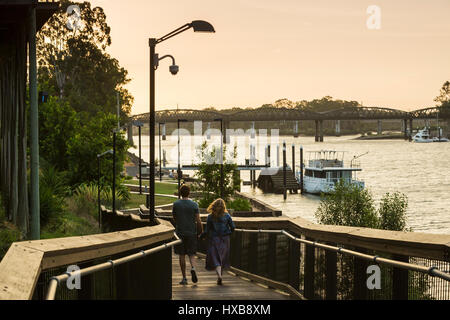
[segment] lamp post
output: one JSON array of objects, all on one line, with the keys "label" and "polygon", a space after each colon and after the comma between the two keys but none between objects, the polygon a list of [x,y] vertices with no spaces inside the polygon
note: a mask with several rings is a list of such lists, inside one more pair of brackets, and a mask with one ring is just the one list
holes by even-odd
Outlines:
[{"label": "lamp post", "polygon": [[181,178],[182,174],[181,169],[180,148],[180,122],[186,122],[189,120],[183,119],[177,119],[177,123],[178,143],[177,142],[178,150],[178,167],[177,171],[178,189],[178,198],[180,198],[180,194],[179,192],[181,185]]},{"label": "lamp post", "polygon": [[142,165],[141,146],[141,128],[143,127],[143,123],[139,121],[133,121],[132,124],[133,125],[138,127],[138,132],[139,140],[138,145],[139,143],[139,193],[142,194],[142,174],[141,169]]},{"label": "lamp post", "polygon": [[[164,140],[165,140],[165,123],[158,123],[159,129],[159,172],[160,182],[162,182],[162,156],[161,149],[162,151],[161,143],[161,139],[162,140]],[[161,125],[162,125],[164,129],[163,131],[163,135],[162,139],[161,138]]]},{"label": "lamp post", "polygon": [[220,193],[222,200],[224,196],[224,181],[223,162],[223,119],[221,118],[217,118],[219,119],[214,119],[214,121],[220,121],[221,140],[221,144],[220,163]]},{"label": "lamp post", "polygon": [[116,188],[116,137],[117,133],[124,129],[124,127],[121,127],[113,129],[113,172],[112,191],[112,211],[114,215],[116,212],[115,190]]},{"label": "lamp post", "polygon": [[[150,170],[150,197],[149,201],[150,217],[150,222],[154,221],[155,197],[155,193],[154,189],[155,183],[155,155],[154,151],[155,145],[155,71],[157,67],[155,60],[161,60],[156,56],[155,51],[156,45],[193,27],[194,32],[215,32],[213,26],[208,22],[200,20],[195,20],[178,28],[158,39],[154,38],[149,38],[150,56],[150,116],[149,122],[150,154],[149,158]],[[176,69],[174,63],[169,70],[173,73]]]},{"label": "lamp post", "polygon": [[101,228],[101,206],[100,187],[101,169],[100,161],[102,157],[108,154],[113,154],[113,150],[109,150],[105,152],[97,155],[98,163],[98,204],[98,212],[99,228]]}]

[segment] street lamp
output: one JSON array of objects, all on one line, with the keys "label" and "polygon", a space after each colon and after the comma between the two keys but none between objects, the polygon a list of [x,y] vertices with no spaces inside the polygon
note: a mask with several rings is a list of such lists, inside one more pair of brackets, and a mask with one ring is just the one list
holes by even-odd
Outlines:
[{"label": "street lamp", "polygon": [[116,137],[117,133],[126,128],[124,127],[121,127],[113,129],[113,172],[112,191],[112,211],[114,215],[116,212],[115,190],[116,188]]},{"label": "street lamp", "polygon": [[100,165],[100,158],[108,154],[113,154],[113,150],[109,150],[105,152],[97,155],[98,163],[98,203],[99,228],[101,228],[101,209],[100,185],[101,170]]},{"label": "street lamp", "polygon": [[224,184],[223,161],[223,138],[224,140],[223,133],[223,119],[221,118],[217,118],[219,119],[214,119],[214,121],[220,121],[221,140],[220,165],[220,193],[222,200],[224,196]]},{"label": "street lamp", "polygon": [[139,193],[142,194],[142,174],[141,169],[142,165],[141,146],[141,128],[143,127],[143,123],[139,121],[133,121],[132,124],[138,127],[139,145]]},{"label": "street lamp", "polygon": [[[210,33],[215,31],[212,25],[205,21],[199,20],[195,20],[178,28],[158,39],[154,38],[149,38],[150,56],[150,112],[149,127],[150,149],[150,162],[149,160],[150,168],[150,197],[149,201],[150,217],[150,222],[154,221],[155,197],[155,192],[154,188],[155,184],[155,152],[154,154],[155,143],[155,71],[157,67],[155,60],[160,60],[156,55],[155,51],[156,45],[193,27],[194,32],[206,32]],[[175,64],[173,58],[173,64],[170,69],[172,74],[175,70]]]},{"label": "street lamp", "polygon": [[[165,123],[158,123],[159,133],[159,170],[160,182],[162,182],[162,158],[161,149],[162,151],[161,144],[161,140],[165,140]],[[161,125],[163,129],[163,133],[161,133]],[[162,139],[161,138],[162,135]]]},{"label": "street lamp", "polygon": [[181,186],[181,178],[182,174],[181,170],[180,151],[180,122],[188,122],[188,120],[184,119],[177,119],[177,123],[178,143],[177,142],[178,148],[178,167],[177,171],[178,189],[178,198],[180,198],[180,195],[179,191]]}]

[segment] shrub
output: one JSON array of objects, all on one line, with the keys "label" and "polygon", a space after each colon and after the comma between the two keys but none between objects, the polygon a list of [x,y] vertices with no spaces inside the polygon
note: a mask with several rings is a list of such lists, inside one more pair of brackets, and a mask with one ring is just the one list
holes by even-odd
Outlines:
[{"label": "shrub", "polygon": [[402,231],[406,230],[406,210],[408,205],[408,201],[406,196],[401,193],[396,192],[392,194],[388,193],[382,198],[379,209],[380,227],[381,229],[390,230]]},{"label": "shrub", "polygon": [[374,228],[378,228],[379,224],[377,214],[372,196],[368,190],[342,180],[336,183],[334,191],[327,195],[322,195],[322,200],[315,214],[316,217],[319,223],[324,224],[337,225],[354,226]]},{"label": "shrub", "polygon": [[66,185],[66,178],[65,174],[60,172],[52,165],[42,159],[41,161],[40,180],[39,192],[40,198],[40,214],[41,224],[44,225],[48,223],[50,219],[54,218],[63,213],[65,206],[65,198],[69,191],[69,189]]},{"label": "shrub", "polygon": [[13,242],[20,241],[21,239],[21,233],[18,228],[11,224],[6,221],[6,215],[1,196],[0,197],[0,261],[8,250],[10,246]]},{"label": "shrub", "polygon": [[[77,187],[72,198],[68,200],[69,210],[79,216],[90,216],[98,220],[98,187],[96,183],[84,183]],[[116,202],[117,208],[130,199],[130,194],[128,188],[123,185],[118,185],[116,188]],[[101,204],[110,207],[112,202],[112,188],[109,186],[103,186],[100,192]]]},{"label": "shrub", "polygon": [[90,216],[98,220],[98,209],[97,205],[98,193],[97,185],[93,183],[88,184],[83,184],[77,187],[74,192],[72,197],[67,200],[68,206],[68,211],[73,213],[79,216]]},{"label": "shrub", "polygon": [[230,202],[229,203],[227,207],[236,211],[252,211],[252,207],[250,201],[246,200],[248,199],[240,198],[236,198],[236,199]]},{"label": "shrub", "polygon": [[[221,168],[220,161],[216,161],[219,156],[220,159],[220,150],[213,146],[210,149],[205,141],[197,151],[197,155],[200,161],[200,164],[195,175],[197,179],[195,190],[201,190],[202,195],[200,203],[205,204],[206,202],[211,203],[213,200],[221,197],[221,179],[223,185],[224,192],[223,197],[226,202],[240,187],[240,179],[237,179],[234,173],[237,167],[237,165],[227,160],[227,150],[225,145],[223,149],[223,180],[221,177],[220,172]],[[237,158],[237,146],[234,146],[233,150],[229,155],[233,161]]]}]

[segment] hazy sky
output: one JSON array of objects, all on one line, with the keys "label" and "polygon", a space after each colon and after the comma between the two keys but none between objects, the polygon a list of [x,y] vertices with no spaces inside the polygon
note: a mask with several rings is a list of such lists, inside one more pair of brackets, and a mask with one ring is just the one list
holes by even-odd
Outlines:
[{"label": "hazy sky", "polygon": [[[215,34],[195,33],[189,30],[158,45],[156,49],[160,56],[171,53],[180,67],[178,75],[172,76],[169,71],[170,60],[162,60],[156,74],[156,109],[195,108],[257,107],[281,98],[287,98],[294,101],[314,99],[329,95],[335,98],[360,101],[365,105],[409,110],[434,106],[433,100],[444,82],[450,79],[450,0],[195,0],[90,0],[93,5],[103,7],[112,30],[112,46],[107,50],[128,70],[132,81],[127,87],[135,98],[132,115],[149,111],[149,58],[148,37],[158,38],[192,20],[207,20],[217,29]],[[381,9],[380,29],[369,29],[367,25],[368,18],[372,27],[375,17],[366,10],[373,4]]]}]

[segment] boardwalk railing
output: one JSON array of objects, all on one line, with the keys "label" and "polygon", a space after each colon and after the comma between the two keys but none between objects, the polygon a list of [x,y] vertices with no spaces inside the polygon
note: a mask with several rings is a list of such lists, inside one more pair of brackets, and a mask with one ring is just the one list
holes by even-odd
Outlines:
[{"label": "boardwalk railing", "polygon": [[[318,225],[300,218],[292,219],[285,217],[255,218],[234,217],[238,229],[231,237],[231,263],[234,268],[260,279],[269,279],[276,283],[285,284],[308,299],[450,299],[450,281],[446,280],[450,273],[450,235],[442,235],[400,232],[351,227]],[[161,219],[158,225],[116,232],[79,237],[19,242],[12,245],[0,264],[0,299],[45,299],[51,282],[54,289],[55,280],[51,280],[53,276],[63,281],[66,276],[57,277],[69,271],[68,267],[75,265],[81,270],[81,290],[70,290],[64,285],[60,285],[55,295],[55,299],[172,299],[172,251],[168,243],[174,243],[174,227]],[[124,223],[128,226],[130,218],[119,216],[113,225]],[[200,249],[205,252],[206,242],[200,242]],[[379,267],[378,280],[374,281],[375,271]],[[150,255],[143,255],[141,251],[154,252]],[[207,215],[201,215],[204,221]]]},{"label": "boardwalk railing", "polygon": [[[45,299],[50,285],[54,288],[54,283],[51,279],[72,270],[68,267],[75,266],[81,270],[81,288],[71,290],[62,282],[56,293],[55,299],[171,299],[172,293],[172,256],[171,247],[163,244],[174,241],[174,229],[170,223],[162,221],[158,225],[117,232],[76,237],[21,242],[13,243],[0,264],[0,300],[10,299],[14,300]],[[110,264],[111,268],[101,268],[97,266],[106,263]],[[134,254],[140,255],[141,259],[135,259],[128,257]],[[153,254],[143,255],[142,251]],[[92,273],[86,271],[98,271]],[[110,261],[116,262],[111,265]]]},{"label": "boardwalk railing", "polygon": [[87,275],[113,268],[122,264],[128,263],[158,252],[168,248],[170,248],[177,244],[181,244],[181,241],[175,233],[174,234],[175,240],[169,243],[166,243],[157,247],[146,250],[142,250],[138,253],[135,253],[125,257],[119,258],[115,260],[109,260],[104,263],[70,272],[65,273],[50,279],[47,293],[46,300],[54,300],[58,286],[62,283],[66,283],[68,279],[78,277],[80,278]]},{"label": "boardwalk railing", "polygon": [[[293,219],[285,218],[234,218],[238,231],[232,235],[231,263],[233,267],[264,277],[288,284],[309,299],[450,299],[450,236],[430,234],[400,232],[351,227],[318,225],[300,218]],[[374,287],[376,274],[379,270],[379,287]],[[259,230],[271,230],[266,233]],[[367,268],[372,265],[377,267]]]}]

